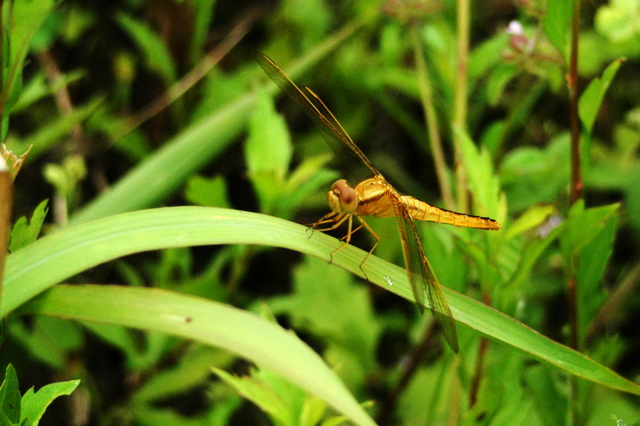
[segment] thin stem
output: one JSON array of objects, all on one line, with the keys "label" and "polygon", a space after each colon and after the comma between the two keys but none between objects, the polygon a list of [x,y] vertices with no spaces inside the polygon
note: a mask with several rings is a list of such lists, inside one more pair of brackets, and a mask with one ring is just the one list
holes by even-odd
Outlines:
[{"label": "thin stem", "polygon": [[258,9],[251,9],[240,21],[222,41],[219,45],[206,54],[202,61],[180,80],[173,85],[165,92],[155,99],[149,104],[134,115],[130,121],[129,126],[117,138],[121,138],[154,116],[177,100],[206,76],[231,50],[248,32],[259,13]]},{"label": "thin stem", "polygon": [[3,286],[5,263],[11,226],[12,212],[12,183],[11,174],[4,159],[0,154],[0,307],[2,303]]},{"label": "thin stem", "polygon": [[616,326],[619,320],[623,308],[628,302],[634,293],[640,283],[640,263],[637,263],[628,273],[622,281],[609,296],[605,302],[600,308],[595,318],[592,322],[586,335],[586,341],[594,338],[599,333],[603,331]]},{"label": "thin stem", "polygon": [[402,373],[399,380],[389,396],[383,403],[377,419],[377,423],[383,425],[388,424],[392,424],[392,416],[398,400],[408,385],[411,379],[418,370],[433,338],[436,332],[437,324],[434,320],[425,329],[418,345],[410,354],[407,362],[403,363],[406,367]]},{"label": "thin stem", "polygon": [[573,204],[581,198],[582,194],[583,184],[580,167],[580,129],[578,111],[579,92],[578,77],[578,46],[579,32],[580,0],[574,0],[571,37],[571,51],[568,81],[568,85],[570,96],[570,120],[571,142],[571,204]]},{"label": "thin stem", "polygon": [[[455,89],[454,109],[453,120],[453,126],[461,130],[466,130],[467,115],[468,69],[468,65],[467,61],[469,50],[470,16],[470,0],[458,0],[457,5],[457,67]],[[466,188],[466,174],[462,165],[461,152],[461,142],[457,132],[453,132],[453,137],[455,157],[454,164],[454,168],[456,179],[457,201],[457,209],[464,211],[469,211],[469,205],[468,194]]]},{"label": "thin stem", "polygon": [[[579,90],[578,79],[578,46],[580,10],[580,0],[574,0],[571,33],[571,47],[568,79],[567,77],[570,100],[571,161],[571,190],[570,199],[572,204],[580,200],[582,196],[583,183],[580,168],[581,159],[580,144],[580,129],[578,111]],[[569,271],[567,279],[569,323],[570,327],[570,346],[578,351],[580,345],[578,324],[579,320],[578,287],[579,283],[575,274],[579,267],[577,256],[570,260],[573,264]],[[579,385],[573,376],[571,382],[571,416],[573,425],[579,425],[583,423],[580,414],[579,402],[581,398]]]},{"label": "thin stem", "polygon": [[[63,78],[63,75],[53,55],[47,49],[36,54],[36,56],[52,88],[58,86],[60,88],[54,92],[54,97],[57,108],[63,115],[72,114],[74,107],[68,88],[67,84],[60,84]],[[69,204],[69,198],[58,191],[56,191],[52,201],[54,219],[55,223],[61,226],[65,226],[68,222]],[[78,123],[73,126],[70,133],[71,137],[70,139],[72,151],[77,151],[84,132],[81,124]]]},{"label": "thin stem", "polygon": [[431,82],[428,68],[420,40],[418,24],[413,24],[410,29],[414,51],[418,83],[419,83],[420,95],[428,133],[431,151],[433,155],[434,165],[438,179],[438,181],[444,204],[447,209],[454,209],[454,203],[448,178],[447,177],[447,169],[439,131],[439,124],[433,103]]},{"label": "thin stem", "polygon": [[[478,356],[476,362],[476,367],[475,369],[469,396],[469,404],[471,408],[476,404],[481,383],[484,371],[484,365],[489,345],[489,340],[484,337],[480,337],[480,345],[478,349]],[[485,293],[483,297],[483,302],[490,307],[491,304],[491,298]]]}]

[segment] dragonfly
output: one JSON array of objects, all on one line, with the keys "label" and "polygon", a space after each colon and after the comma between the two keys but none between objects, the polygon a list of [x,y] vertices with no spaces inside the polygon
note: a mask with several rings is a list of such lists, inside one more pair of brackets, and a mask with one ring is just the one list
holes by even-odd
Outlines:
[{"label": "dragonfly", "polygon": [[[299,87],[267,56],[257,52],[255,56],[259,65],[277,86],[301,107],[312,120],[328,144],[336,154],[348,157],[366,167],[374,176],[363,180],[352,187],[345,178],[337,180],[326,194],[331,211],[309,227],[321,231],[331,231],[347,223],[347,234],[342,238],[343,244],[336,251],[349,244],[354,233],[363,228],[367,229],[376,241],[359,267],[366,276],[363,266],[380,241],[378,234],[368,225],[364,217],[396,218],[405,263],[414,298],[421,313],[424,309],[426,299],[437,323],[452,350],[458,352],[457,332],[451,312],[439,282],[425,254],[414,220],[429,221],[462,227],[495,230],[502,228],[494,219],[454,212],[434,206],[408,195],[401,195],[382,175],[354,142],[339,122],[316,93],[307,86]],[[359,223],[354,229],[354,217]]]}]

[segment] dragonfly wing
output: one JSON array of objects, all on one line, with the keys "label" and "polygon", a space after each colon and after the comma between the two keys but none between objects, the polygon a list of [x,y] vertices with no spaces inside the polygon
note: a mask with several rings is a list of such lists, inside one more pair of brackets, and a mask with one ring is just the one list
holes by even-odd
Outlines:
[{"label": "dragonfly wing", "polygon": [[421,312],[424,308],[425,294],[426,293],[430,307],[435,319],[442,329],[443,334],[449,345],[454,352],[458,352],[458,346],[456,326],[444,294],[432,268],[425,254],[415,225],[407,209],[401,201],[398,194],[389,194],[392,201],[400,235],[405,262],[415,299]]},{"label": "dragonfly wing", "polygon": [[314,122],[328,144],[337,155],[342,158],[353,157],[352,164],[356,164],[360,167],[365,164],[373,174],[379,174],[370,161],[353,141],[324,103],[310,88],[306,87],[301,90],[270,58],[258,52],[255,56],[258,63],[269,77],[278,85],[280,89],[296,102]]},{"label": "dragonfly wing", "polygon": [[[325,118],[332,126],[331,132],[326,128],[319,128],[325,140],[339,159],[351,158],[351,166],[356,163],[358,168],[366,168],[374,174],[380,174],[371,162],[355,143],[329,109],[315,92],[307,86],[303,86],[302,90],[313,105]],[[370,173],[355,173],[358,182],[370,176]],[[338,139],[334,133],[338,133]]]}]

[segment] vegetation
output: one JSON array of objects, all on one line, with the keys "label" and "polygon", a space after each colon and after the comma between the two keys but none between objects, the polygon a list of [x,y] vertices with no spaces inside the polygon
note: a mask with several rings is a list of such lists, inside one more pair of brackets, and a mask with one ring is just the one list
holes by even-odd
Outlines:
[{"label": "vegetation", "polygon": [[[3,324],[1,405],[4,423],[207,424],[638,424],[638,292],[640,248],[640,75],[640,6],[632,0],[612,0],[607,4],[560,0],[477,3],[458,2],[284,1],[271,7],[204,0],[125,1],[96,5],[70,1],[28,0],[2,2],[2,135],[9,172],[0,172],[0,211],[8,241],[0,302]],[[297,83],[312,86],[373,163],[401,191],[442,207],[497,219],[504,229],[489,232],[429,223],[417,223],[428,258],[442,284],[457,324],[460,349],[455,355],[437,332],[432,316],[415,308],[394,220],[370,219],[382,242],[362,266],[372,241],[364,231],[340,251],[343,229],[329,235],[306,228],[328,211],[325,194],[333,181],[352,172],[354,166],[337,160],[299,107],[283,97],[253,59],[257,50],[271,56]]]}]

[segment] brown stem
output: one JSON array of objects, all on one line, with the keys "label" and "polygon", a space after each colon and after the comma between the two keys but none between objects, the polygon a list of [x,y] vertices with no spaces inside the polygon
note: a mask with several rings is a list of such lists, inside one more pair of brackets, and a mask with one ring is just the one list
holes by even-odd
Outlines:
[{"label": "brown stem", "polygon": [[[2,302],[2,294],[6,255],[8,252],[9,237],[11,228],[12,210],[12,181],[10,172],[4,159],[0,155],[0,242],[0,307]],[[4,336],[5,333],[0,333]]]},{"label": "brown stem", "polygon": [[571,51],[569,72],[568,79],[568,85],[570,96],[570,120],[571,142],[571,205],[579,200],[582,195],[583,184],[580,167],[580,128],[578,110],[579,93],[578,74],[578,50],[579,28],[580,4],[580,0],[575,0],[572,22],[571,43]]},{"label": "brown stem", "polygon": [[[58,110],[64,114],[69,114],[74,111],[74,106],[66,84],[60,84],[62,80],[62,73],[53,55],[47,50],[45,50],[37,53],[37,58],[44,71],[50,83],[53,87],[59,86],[59,89],[55,90],[54,97]],[[71,130],[72,141],[77,143],[80,139],[82,135],[82,128],[80,124],[76,124]]]},{"label": "brown stem", "polygon": [[[453,126],[465,132],[466,130],[468,104],[468,64],[470,29],[470,0],[458,0],[456,13],[457,31],[457,66],[455,88],[454,109]],[[454,171],[456,178],[457,202],[457,209],[460,211],[470,211],[469,198],[466,183],[466,172],[462,164],[461,145],[460,137],[456,131],[453,132],[454,150]]]},{"label": "brown stem", "polygon": [[437,323],[433,320],[428,327],[426,327],[419,343],[414,350],[409,356],[406,366],[396,386],[388,397],[382,404],[380,412],[378,416],[377,423],[383,425],[392,423],[392,416],[399,398],[413,376],[417,371],[422,361],[432,339],[436,332]]},{"label": "brown stem", "polygon": [[[488,350],[489,344],[489,340],[483,337],[480,340],[480,345],[478,349],[478,355],[476,364],[476,368],[474,374],[470,391],[469,399],[470,403],[470,408],[474,406],[477,401],[481,380],[483,376],[484,366],[484,362],[486,358],[486,354]],[[491,306],[491,298],[485,293],[483,296],[483,301],[486,305]]]},{"label": "brown stem", "polygon": [[628,273],[622,281],[609,296],[605,302],[600,308],[595,318],[590,325],[586,340],[590,340],[604,330],[616,326],[624,306],[630,299],[636,290],[640,281],[640,263],[637,263]]},{"label": "brown stem", "polygon": [[137,127],[157,114],[179,98],[207,75],[219,62],[247,33],[251,24],[257,17],[258,13],[258,9],[253,9],[246,13],[240,21],[222,41],[219,45],[206,54],[202,61],[181,79],[172,86],[164,93],[158,97],[134,115],[130,121],[129,126],[117,138],[121,138]]},{"label": "brown stem", "polygon": [[445,207],[449,209],[455,209],[453,198],[448,177],[445,157],[439,132],[439,125],[435,108],[433,104],[432,91],[429,71],[423,50],[419,35],[419,28],[416,22],[410,29],[414,51],[416,69],[421,101],[425,117],[425,121],[428,133],[428,137],[440,189]]},{"label": "brown stem", "polygon": [[[571,33],[571,52],[568,79],[568,87],[570,95],[570,120],[571,142],[571,179],[570,200],[572,205],[582,198],[583,184],[580,167],[581,160],[580,143],[580,128],[578,110],[579,93],[578,76],[578,46],[580,23],[580,0],[574,0]],[[569,271],[567,279],[568,303],[570,330],[570,346],[578,351],[580,346],[578,331],[579,316],[577,295],[579,283],[575,274],[579,267],[578,258],[569,259],[573,264]],[[578,383],[575,378],[571,378],[571,412],[572,422],[575,426],[581,424],[579,404],[580,399]]]}]

